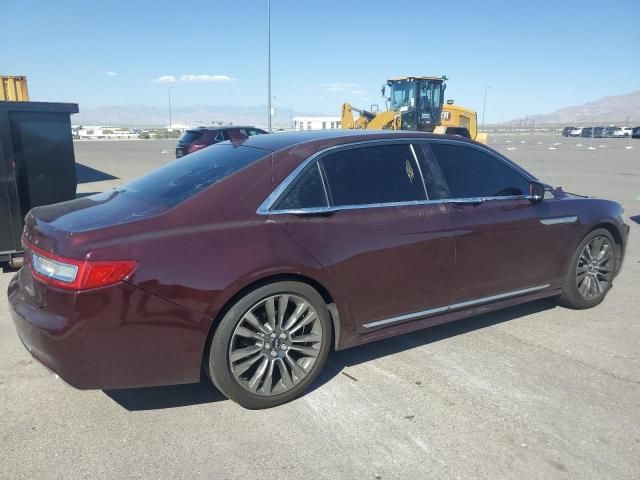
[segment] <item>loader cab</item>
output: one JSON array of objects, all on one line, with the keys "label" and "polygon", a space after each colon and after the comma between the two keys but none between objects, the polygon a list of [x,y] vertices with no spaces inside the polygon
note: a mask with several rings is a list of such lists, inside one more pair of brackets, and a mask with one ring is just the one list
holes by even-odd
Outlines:
[{"label": "loader cab", "polygon": [[440,122],[445,88],[446,77],[404,77],[387,80],[387,84],[390,89],[390,110],[401,113],[402,130],[432,131]]}]

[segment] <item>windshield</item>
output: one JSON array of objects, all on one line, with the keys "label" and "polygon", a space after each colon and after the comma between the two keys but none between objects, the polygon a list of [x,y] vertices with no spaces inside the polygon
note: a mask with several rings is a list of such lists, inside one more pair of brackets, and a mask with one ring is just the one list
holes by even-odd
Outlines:
[{"label": "windshield", "polygon": [[408,80],[402,80],[398,81],[395,81],[390,84],[391,90],[391,96],[390,100],[391,104],[391,110],[396,111],[404,111],[414,108],[415,96],[415,82]]},{"label": "windshield", "polygon": [[135,180],[124,186],[122,190],[158,200],[167,205],[173,206],[190,197],[209,186],[220,181],[235,172],[266,156],[270,153],[264,150],[250,147],[234,146],[230,144],[216,144],[205,149],[176,160]]}]

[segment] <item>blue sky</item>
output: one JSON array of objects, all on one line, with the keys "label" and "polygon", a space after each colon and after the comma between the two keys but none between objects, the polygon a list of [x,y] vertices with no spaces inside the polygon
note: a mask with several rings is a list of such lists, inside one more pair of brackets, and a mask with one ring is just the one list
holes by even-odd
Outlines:
[{"label": "blue sky", "polygon": [[[379,90],[386,77],[409,74],[448,75],[447,97],[481,112],[484,89],[488,84],[487,122],[497,122],[640,89],[640,60],[635,50],[640,43],[640,10],[634,0],[562,2],[466,1],[306,1],[272,0],[272,77],[275,108],[337,114],[343,100],[364,107],[381,101]],[[170,85],[174,105],[262,105],[266,104],[266,0],[165,2],[161,1],[67,1],[3,0],[0,34],[0,74],[27,75],[32,100],[78,102],[81,108],[109,105],[139,104],[165,106]]]}]

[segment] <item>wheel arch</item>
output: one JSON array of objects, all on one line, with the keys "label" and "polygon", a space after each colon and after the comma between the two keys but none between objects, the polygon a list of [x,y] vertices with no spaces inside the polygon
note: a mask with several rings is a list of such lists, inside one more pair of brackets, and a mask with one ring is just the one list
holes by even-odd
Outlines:
[{"label": "wheel arch", "polygon": [[239,300],[250,292],[262,286],[272,283],[286,281],[293,281],[309,285],[319,293],[325,302],[332,322],[333,345],[332,346],[334,350],[338,350],[342,329],[340,314],[333,295],[326,286],[317,280],[306,275],[295,273],[284,273],[266,276],[248,283],[228,298],[214,316],[211,322],[202,354],[202,365],[206,367],[209,353],[213,337],[220,323],[220,321],[231,307]]},{"label": "wheel arch", "polygon": [[602,229],[606,230],[610,233],[613,238],[615,242],[617,247],[616,258],[616,276],[619,271],[621,267],[623,258],[624,250],[625,245],[624,244],[623,237],[617,226],[613,222],[605,220],[601,220],[601,221],[594,225],[585,235],[593,231],[598,229]]}]

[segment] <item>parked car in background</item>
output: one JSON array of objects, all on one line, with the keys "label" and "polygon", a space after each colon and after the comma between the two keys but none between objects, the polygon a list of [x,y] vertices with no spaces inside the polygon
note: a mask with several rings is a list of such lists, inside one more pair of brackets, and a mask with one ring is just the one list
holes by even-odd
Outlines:
[{"label": "parked car in background", "polygon": [[593,128],[591,127],[586,127],[581,129],[580,137],[584,137],[591,138],[593,135]]},{"label": "parked car in background", "polygon": [[222,393],[249,409],[277,406],[301,395],[319,374],[330,352],[546,297],[555,297],[563,305],[579,310],[598,306],[610,289],[623,261],[629,228],[619,203],[567,193],[548,186],[495,150],[462,137],[406,131],[326,130],[260,135],[215,145],[164,166],[117,189],[55,205],[35,208],[28,213],[24,232],[25,264],[8,286],[10,310],[21,341],[35,358],[75,387],[108,389],[199,382],[203,369]]},{"label": "parked car in background", "polygon": [[562,131],[562,135],[565,137],[569,137],[571,132],[575,127],[564,127]]},{"label": "parked car in background", "polygon": [[574,128],[570,131],[570,136],[573,137],[580,137],[583,129],[581,128],[576,128],[578,127]]},{"label": "parked car in background", "polygon": [[226,127],[202,127],[186,130],[179,140],[176,147],[176,159],[211,145],[232,139],[235,135],[239,140],[241,136],[248,137],[268,133],[267,131],[251,126],[230,126]]},{"label": "parked car in background", "polygon": [[613,136],[614,137],[631,137],[633,128],[631,127],[620,127],[614,131]]},{"label": "parked car in background", "polygon": [[609,126],[604,128],[604,132],[603,133],[605,137],[609,138],[613,137],[614,132],[619,128],[615,126]]},{"label": "parked car in background", "polygon": [[605,136],[604,133],[605,127],[593,127],[592,137],[595,138],[602,138]]},{"label": "parked car in background", "polygon": [[640,138],[640,126],[633,128],[632,133],[632,138]]}]

